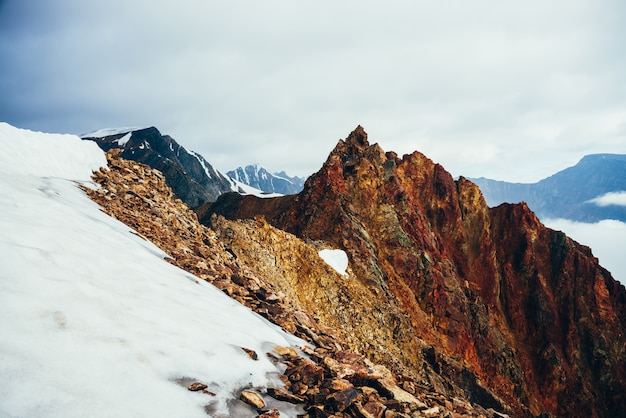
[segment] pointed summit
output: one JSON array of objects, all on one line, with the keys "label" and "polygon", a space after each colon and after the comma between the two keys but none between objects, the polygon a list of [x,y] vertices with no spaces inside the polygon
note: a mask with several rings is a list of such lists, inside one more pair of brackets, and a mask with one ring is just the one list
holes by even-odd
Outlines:
[{"label": "pointed summit", "polygon": [[350,134],[346,139],[346,144],[351,145],[355,145],[361,147],[369,147],[368,136],[364,129],[361,125],[358,125]]},{"label": "pointed summit", "polygon": [[365,158],[376,161],[376,165],[381,164],[386,158],[384,152],[377,143],[370,145],[367,134],[362,126],[358,125],[348,136],[345,140],[339,140],[334,150],[330,153],[329,158],[325,165],[332,164],[338,157],[342,165],[347,166],[353,166],[358,163],[361,159]]}]

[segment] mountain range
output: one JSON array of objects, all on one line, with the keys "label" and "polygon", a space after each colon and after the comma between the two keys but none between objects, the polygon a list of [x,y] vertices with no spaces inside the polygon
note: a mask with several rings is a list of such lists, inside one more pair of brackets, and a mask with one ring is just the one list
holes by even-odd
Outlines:
[{"label": "mountain range", "polygon": [[[180,199],[193,208],[215,201],[222,194],[232,192],[261,196],[290,195],[299,193],[304,186],[304,178],[288,176],[285,172],[272,173],[257,164],[239,167],[224,174],[214,168],[202,155],[187,150],[169,135],[163,135],[154,127],[138,128],[105,129],[81,135],[83,139],[94,140],[105,152],[114,147],[122,149],[123,158],[143,163],[164,173],[168,184]],[[587,155],[577,164],[536,183],[514,183],[482,178],[469,178],[479,186],[488,205],[495,206],[505,202],[512,203],[525,202],[542,219],[561,218],[584,222],[595,222],[605,219],[612,219],[626,222],[626,205],[606,203],[601,198],[612,193],[626,194],[626,155],[612,154]]]},{"label": "mountain range", "polygon": [[271,173],[265,168],[255,164],[242,167],[227,172],[227,175],[239,182],[255,188],[261,190],[266,193],[276,193],[285,195],[296,194],[300,192],[303,188],[305,179],[298,177],[290,177],[283,171],[279,173]]},{"label": "mountain range", "polygon": [[597,222],[604,219],[611,219],[626,222],[626,205],[604,202],[602,198],[614,194],[626,195],[626,155],[614,154],[596,154],[584,156],[577,164],[536,183],[514,183],[481,178],[470,179],[479,186],[489,206],[496,206],[504,202],[516,203],[524,201],[542,219],[561,218],[583,222]]},{"label": "mountain range", "polygon": [[[123,158],[145,164],[163,173],[168,184],[177,196],[190,207],[196,207],[204,203],[215,201],[221,194],[232,192],[262,196],[269,196],[284,193],[273,189],[279,188],[286,191],[290,187],[295,191],[302,180],[296,177],[292,179],[286,175],[281,176],[265,174],[266,170],[258,170],[266,181],[251,182],[252,177],[241,177],[246,182],[241,182],[217,170],[201,155],[185,148],[169,135],[162,135],[157,128],[153,127],[146,128],[135,128],[103,129],[81,135],[82,139],[96,142],[100,148],[106,152],[112,149],[120,149]],[[263,187],[258,189],[255,185]]]},{"label": "mountain range", "polygon": [[[0,275],[2,320],[0,330],[11,339],[1,339],[0,410],[8,415],[107,416],[107,404],[118,416],[136,410],[153,416],[330,417],[619,417],[626,408],[626,289],[598,264],[590,249],[543,225],[525,202],[489,207],[476,183],[462,177],[455,180],[444,168],[418,152],[401,157],[372,143],[360,126],[338,143],[318,172],[312,175],[298,194],[264,198],[221,190],[215,200],[196,195],[197,206],[185,204],[172,185],[177,177],[189,185],[186,153],[153,128],[85,135],[107,150],[106,161],[88,141],[31,134],[0,125],[0,141],[12,156],[1,155],[0,186],[4,192],[2,253],[7,255]],[[281,335],[224,301],[225,294],[281,328]],[[143,152],[145,161],[166,168],[162,172],[136,161]],[[176,168],[154,153],[178,158]],[[37,386],[38,397],[24,396],[23,392]],[[45,206],[46,217],[36,215]]]}]

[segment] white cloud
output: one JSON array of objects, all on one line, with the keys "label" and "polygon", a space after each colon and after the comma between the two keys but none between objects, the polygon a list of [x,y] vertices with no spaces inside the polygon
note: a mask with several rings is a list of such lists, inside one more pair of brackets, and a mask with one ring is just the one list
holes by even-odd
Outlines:
[{"label": "white cloud", "polygon": [[277,0],[261,3],[249,0],[223,3],[188,0],[173,3],[137,1],[82,2],[77,0],[58,2],[7,0],[0,18],[0,57],[5,75],[0,81],[0,113],[12,124],[48,131],[78,133],[111,126],[155,125],[224,170],[254,162],[302,176],[317,170],[338,140],[360,123],[384,149],[402,152],[421,151],[457,175],[484,176],[515,181],[538,180],[577,162],[585,154],[602,152],[625,153],[626,115],[622,77],[626,68],[623,40],[623,3],[554,0],[504,3],[493,0],[436,2],[404,1],[289,2]]},{"label": "white cloud", "polygon": [[596,198],[590,200],[589,202],[597,205],[603,207],[614,205],[621,206],[626,206],[626,191],[622,191],[620,192],[610,192]]},{"label": "white cloud", "polygon": [[593,224],[576,222],[563,219],[550,219],[543,221],[545,225],[553,229],[563,231],[570,237],[582,244],[589,246],[592,250],[593,254],[598,258],[601,265],[610,271],[615,279],[620,281],[626,286],[626,266],[624,263],[624,248],[626,248],[626,223],[613,220],[604,220]]}]

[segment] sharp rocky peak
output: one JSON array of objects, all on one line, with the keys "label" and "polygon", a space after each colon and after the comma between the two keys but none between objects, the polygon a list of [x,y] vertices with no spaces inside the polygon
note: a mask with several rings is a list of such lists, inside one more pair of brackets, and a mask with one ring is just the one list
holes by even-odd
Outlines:
[{"label": "sharp rocky peak", "polygon": [[[626,355],[622,349],[626,332],[626,290],[611,277],[585,247],[543,226],[525,203],[489,208],[476,184],[462,177],[456,181],[445,169],[417,151],[400,159],[393,152],[386,153],[376,144],[370,145],[363,127],[358,127],[332,151],[321,170],[309,178],[303,191],[296,196],[263,201],[249,198],[219,201],[201,217],[208,221],[214,212],[235,219],[263,215],[270,224],[306,240],[324,242],[349,254],[352,279],[349,286],[336,292],[344,296],[319,308],[321,318],[339,318],[354,347],[374,360],[418,375],[429,385],[454,388],[484,406],[500,409],[508,405],[516,416],[554,415],[559,416],[610,416],[626,407],[626,399],[619,394],[626,392]],[[425,364],[435,368],[439,377],[424,371]],[[339,285],[327,282],[325,292]]]},{"label": "sharp rocky peak", "polygon": [[359,124],[348,136],[345,140],[339,140],[335,148],[330,154],[327,162],[339,159],[342,164],[352,164],[362,158],[367,158],[373,156],[384,156],[384,153],[378,144],[369,145],[368,136],[363,127]]},{"label": "sharp rocky peak", "polygon": [[352,146],[365,148],[369,146],[368,136],[364,129],[361,125],[358,125],[349,135],[346,139],[345,142],[347,145]]}]

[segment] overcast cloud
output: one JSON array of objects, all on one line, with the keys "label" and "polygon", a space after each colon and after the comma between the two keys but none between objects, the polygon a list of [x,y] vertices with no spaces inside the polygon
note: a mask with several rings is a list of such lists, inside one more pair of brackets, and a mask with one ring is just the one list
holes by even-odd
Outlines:
[{"label": "overcast cloud", "polygon": [[53,132],[81,133],[105,127],[154,125],[186,147],[201,153],[221,171],[254,162],[276,171],[284,169],[292,175],[307,175],[317,170],[336,143],[359,124],[364,126],[372,141],[401,154],[418,149],[456,175],[481,176],[513,181],[535,181],[577,162],[585,154],[601,152],[626,153],[626,81],[624,3],[620,1],[535,0],[525,2],[479,1],[233,1],[181,0],[173,1],[113,0],[98,3],[79,0],[0,0],[0,120],[25,128]]}]

